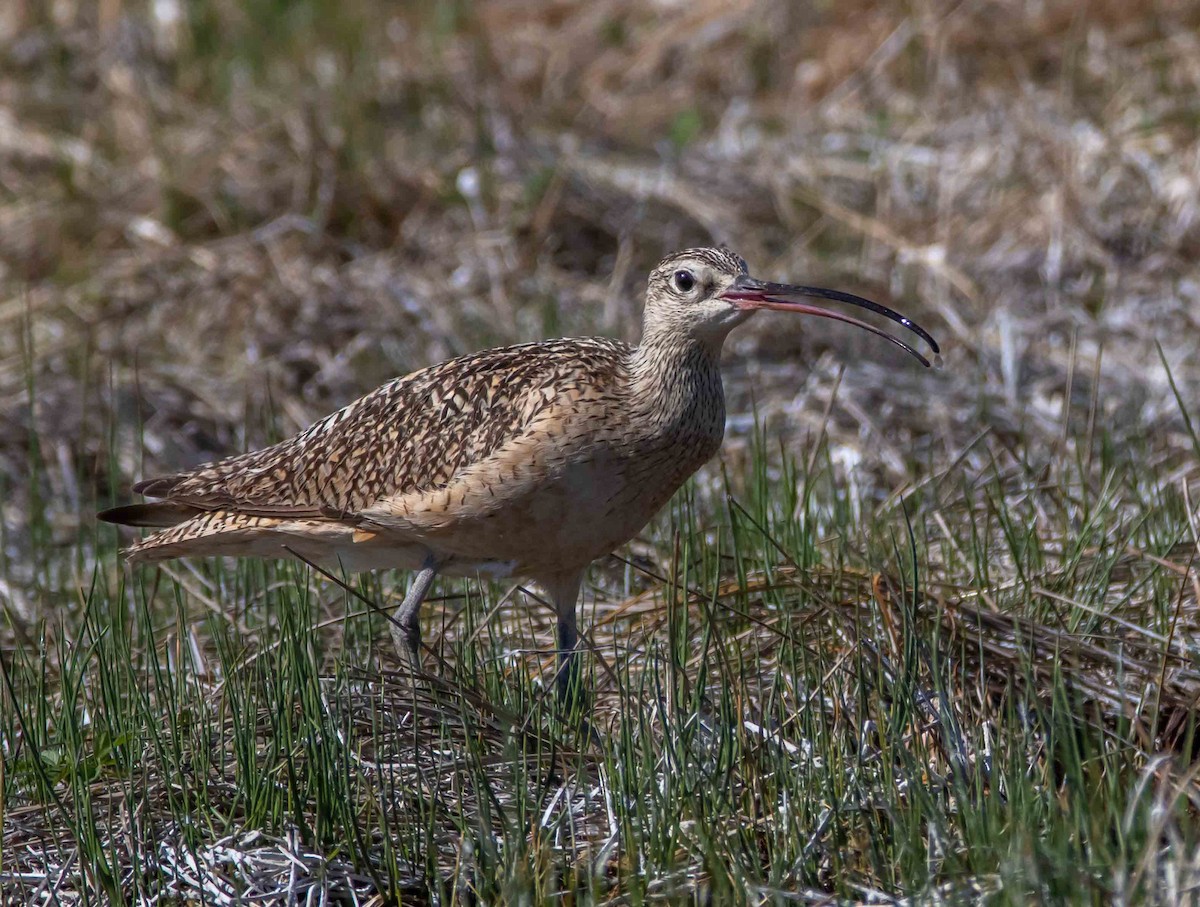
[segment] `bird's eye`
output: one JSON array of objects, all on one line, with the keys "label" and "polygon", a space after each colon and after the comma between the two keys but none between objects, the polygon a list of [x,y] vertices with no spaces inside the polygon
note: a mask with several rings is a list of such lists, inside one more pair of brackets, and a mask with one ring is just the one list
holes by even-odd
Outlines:
[{"label": "bird's eye", "polygon": [[683,293],[688,293],[694,288],[696,281],[694,274],[688,270],[679,270],[674,273],[673,280],[676,289]]}]

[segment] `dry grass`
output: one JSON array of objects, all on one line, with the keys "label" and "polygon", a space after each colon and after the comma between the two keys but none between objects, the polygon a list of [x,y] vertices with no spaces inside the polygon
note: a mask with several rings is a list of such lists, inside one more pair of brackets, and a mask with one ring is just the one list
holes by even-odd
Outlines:
[{"label": "dry grass", "polygon": [[[916,375],[871,341],[822,326],[759,322],[735,342],[735,397],[744,408],[750,395],[791,429],[820,420],[839,364],[862,357],[843,377],[831,435],[887,491],[913,477],[914,448],[947,458],[984,427],[1049,456],[1070,420],[1094,419],[1115,433],[1164,432],[1169,449],[1189,448],[1154,345],[1161,343],[1186,399],[1195,399],[1200,193],[1197,7],[1193,4],[1076,4],[962,3],[950,11],[845,5],[836,13],[804,13],[785,3],[603,4],[497,3],[449,24],[429,14],[388,14],[363,0],[324,13],[342,27],[314,35],[300,29],[283,59],[266,31],[219,2],[206,6],[231,44],[200,57],[199,39],[116,2],[107,24],[66,2],[40,27],[34,6],[7,43],[0,125],[3,449],[8,475],[21,475],[34,425],[55,471],[90,475],[101,493],[143,471],[132,444],[116,451],[118,475],[105,475],[107,413],[144,418],[150,472],[261,442],[264,422],[288,432],[386,377],[486,343],[596,330],[637,336],[642,275],[664,251],[693,242],[729,241],[762,273],[825,281],[873,294],[937,325],[949,351],[943,376]],[[26,393],[27,360],[38,405]]]}]

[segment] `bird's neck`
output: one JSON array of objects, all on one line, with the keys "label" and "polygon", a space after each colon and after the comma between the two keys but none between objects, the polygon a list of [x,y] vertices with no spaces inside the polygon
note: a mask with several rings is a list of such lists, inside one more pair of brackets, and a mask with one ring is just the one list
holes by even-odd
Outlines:
[{"label": "bird's neck", "polygon": [[630,362],[632,405],[645,410],[666,426],[690,424],[709,432],[722,432],[724,425],[724,398],[720,372],[721,342],[709,343],[686,337],[648,333],[632,352]]}]

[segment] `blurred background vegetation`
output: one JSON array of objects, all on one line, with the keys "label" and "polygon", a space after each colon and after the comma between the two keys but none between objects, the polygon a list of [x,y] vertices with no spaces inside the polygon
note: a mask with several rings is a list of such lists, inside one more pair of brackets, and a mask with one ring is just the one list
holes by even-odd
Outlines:
[{"label": "blurred background vegetation", "polygon": [[[847,367],[828,431],[861,480],[889,492],[931,457],[951,455],[982,428],[1049,458],[1070,419],[1093,420],[1114,432],[1159,433],[1166,450],[1189,448],[1156,343],[1190,400],[1200,386],[1195,343],[1200,302],[1200,4],[1189,2],[792,3],[781,0],[388,3],[371,0],[11,1],[0,12],[0,459],[7,526],[21,522],[32,431],[49,466],[42,501],[69,533],[87,504],[146,472],[191,464],[292,431],[391,376],[489,344],[597,331],[637,339],[644,274],[663,253],[691,244],[727,242],[762,276],[834,285],[888,302],[935,328],[947,351],[943,375],[921,375],[876,341],[836,325],[761,318],[736,337],[730,353],[733,412],[758,411],[787,433],[821,422],[841,366]],[[136,438],[110,436],[111,422],[143,422],[146,463]]]},{"label": "blurred background vegetation", "polygon": [[[783,500],[798,519],[788,455],[814,466],[838,516],[787,531],[837,531],[847,559],[873,563],[896,544],[898,503],[915,489],[913,519],[933,527],[920,549],[947,596],[969,589],[1003,612],[1006,591],[1038,589],[1126,608],[1120,626],[1072,611],[1114,653],[1141,619],[1157,628],[1137,639],[1191,639],[1200,622],[1189,572],[1200,452],[1194,424],[1200,407],[1200,3],[1183,0],[994,0],[800,3],[789,0],[437,0],[6,0],[0,7],[0,589],[6,652],[49,651],[42,621],[85,610],[78,591],[119,575],[112,533],[96,534],[93,508],[124,497],[132,480],[249,448],[292,432],[394,375],[488,345],[596,332],[637,340],[645,273],[667,251],[724,242],[747,258],[756,276],[836,287],[878,299],[916,318],[942,340],[945,368],[930,374],[875,339],[830,323],[760,316],[728,344],[729,433],[723,461],[702,474],[697,495],[717,500],[725,488]],[[917,875],[884,877],[889,856],[836,872],[799,863],[795,878],[831,891],[904,890]],[[1161,723],[1156,713],[1123,752],[1143,771],[1182,725]],[[1071,892],[1080,855],[1065,845],[1041,867]],[[1141,698],[1104,701],[1106,729],[1141,713]],[[1013,624],[989,632],[1001,661],[1016,651]],[[1054,580],[1026,571],[1025,558],[1071,568]],[[1183,715],[1200,676],[1186,675],[1172,700]],[[1095,691],[1111,687],[1116,657],[1092,669]],[[844,596],[868,608],[885,599],[870,584]],[[1157,829],[1144,853],[1166,853],[1180,841]],[[1038,673],[1028,683],[1054,700],[1057,681]],[[1123,804],[1114,800],[1098,832],[1121,824]],[[1184,591],[1160,584],[1159,568],[1183,574]],[[757,423],[772,465],[754,458]],[[932,849],[925,817],[912,832]]]}]

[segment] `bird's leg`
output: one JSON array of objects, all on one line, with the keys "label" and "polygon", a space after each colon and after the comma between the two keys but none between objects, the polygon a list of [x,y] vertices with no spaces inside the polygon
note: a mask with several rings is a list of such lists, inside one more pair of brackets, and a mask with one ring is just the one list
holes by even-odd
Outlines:
[{"label": "bird's leg", "polygon": [[437,565],[430,556],[425,562],[417,574],[404,599],[396,609],[390,623],[390,630],[394,646],[402,662],[406,664],[413,673],[419,673],[421,666],[420,650],[421,636],[419,621],[419,611],[437,573]]},{"label": "bird's leg", "polygon": [[580,663],[577,650],[578,639],[575,603],[572,601],[567,614],[562,607],[558,607],[557,634],[557,661],[556,682],[558,698],[563,705],[569,707],[578,695],[581,681],[580,672]]},{"label": "bird's leg", "polygon": [[577,605],[582,578],[582,571],[576,571],[569,574],[560,575],[542,582],[552,601],[557,615],[557,651],[558,663],[556,675],[557,694],[561,705],[569,709],[581,703],[583,690],[580,660],[578,656]]}]

